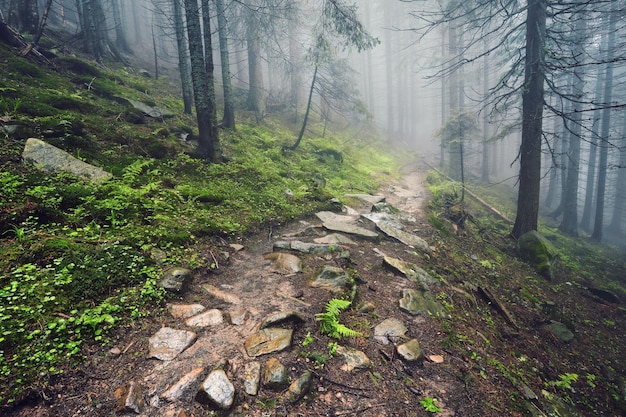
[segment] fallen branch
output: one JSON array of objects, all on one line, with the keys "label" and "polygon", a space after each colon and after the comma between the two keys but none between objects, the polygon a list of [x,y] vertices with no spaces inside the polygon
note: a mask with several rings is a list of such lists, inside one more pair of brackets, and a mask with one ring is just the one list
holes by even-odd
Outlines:
[{"label": "fallen branch", "polygon": [[517,330],[519,330],[519,327],[516,323],[512,316],[506,308],[495,296],[487,287],[478,286],[477,291],[480,295],[493,305],[496,310],[502,314],[505,319],[511,326]]}]

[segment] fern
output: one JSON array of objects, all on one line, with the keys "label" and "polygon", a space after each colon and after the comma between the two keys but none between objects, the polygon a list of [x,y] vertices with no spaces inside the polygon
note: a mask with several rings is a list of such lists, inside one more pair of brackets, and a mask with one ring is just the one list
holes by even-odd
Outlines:
[{"label": "fern", "polygon": [[332,338],[339,339],[343,337],[354,337],[361,336],[361,333],[351,329],[339,322],[339,314],[351,305],[350,301],[333,298],[326,305],[324,313],[316,314],[316,320],[320,322],[320,329],[321,333],[325,334]]}]

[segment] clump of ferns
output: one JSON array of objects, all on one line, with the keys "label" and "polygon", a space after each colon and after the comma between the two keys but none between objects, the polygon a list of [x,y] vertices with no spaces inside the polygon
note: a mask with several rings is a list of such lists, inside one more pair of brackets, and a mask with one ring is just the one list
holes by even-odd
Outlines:
[{"label": "clump of ferns", "polygon": [[339,339],[343,337],[356,337],[363,335],[359,332],[350,328],[339,322],[339,316],[342,311],[348,308],[352,304],[351,301],[333,298],[325,305],[325,312],[316,314],[316,320],[320,322],[320,332],[332,338]]}]

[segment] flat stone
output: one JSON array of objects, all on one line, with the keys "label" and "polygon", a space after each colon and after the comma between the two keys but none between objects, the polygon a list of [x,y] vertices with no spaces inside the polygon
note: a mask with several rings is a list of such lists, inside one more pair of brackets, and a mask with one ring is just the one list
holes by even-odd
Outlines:
[{"label": "flat stone", "polygon": [[290,403],[294,403],[298,401],[303,397],[310,391],[312,384],[312,375],[311,371],[307,370],[297,379],[293,381],[287,390],[286,394],[286,398]]},{"label": "flat stone", "polygon": [[262,329],[269,327],[273,327],[281,325],[288,322],[300,324],[306,322],[306,318],[300,313],[292,310],[286,311],[276,312],[269,315],[264,319],[259,328]]},{"label": "flat stone", "polygon": [[241,377],[243,379],[243,383],[244,391],[249,395],[257,395],[259,389],[261,373],[261,363],[257,361],[252,361],[245,364]]},{"label": "flat stone", "polygon": [[423,290],[428,290],[430,285],[437,283],[437,280],[428,274],[428,273],[418,266],[412,263],[403,261],[399,259],[387,256],[383,257],[383,265],[403,275],[408,279],[418,284]]},{"label": "flat stone", "polygon": [[439,355],[429,355],[428,358],[431,362],[436,363],[443,363],[444,361],[444,360],[443,356]]},{"label": "flat stone", "polygon": [[355,217],[339,215],[332,212],[319,212],[315,214],[322,222],[324,227],[329,230],[339,232],[350,234],[364,239],[376,241],[379,237],[377,233],[359,226],[355,224]]},{"label": "flat stone", "polygon": [[396,347],[397,352],[405,361],[410,362],[416,361],[424,359],[424,356],[420,345],[418,339],[412,339]]},{"label": "flat stone", "polygon": [[341,257],[350,257],[344,254],[345,250],[340,245],[311,243],[296,240],[292,241],[276,241],[273,246],[274,250],[292,250],[307,254],[316,254],[337,253],[341,255]]},{"label": "flat stone", "polygon": [[361,218],[367,220],[377,227],[382,224],[399,230],[403,230],[404,226],[400,220],[397,215],[393,215],[388,213],[364,213],[366,214],[361,214]]},{"label": "flat stone", "polygon": [[180,292],[191,278],[192,276],[192,271],[186,268],[179,267],[171,268],[165,272],[160,282],[159,281],[159,286],[169,291],[174,292]]},{"label": "flat stone", "polygon": [[192,317],[186,320],[185,325],[192,327],[204,327],[215,326],[220,324],[224,321],[222,312],[217,309],[212,309]]},{"label": "flat stone", "polygon": [[244,246],[240,244],[229,244],[229,248],[230,246],[235,252],[239,252],[243,250],[244,248]]},{"label": "flat stone", "polygon": [[148,357],[153,357],[162,360],[171,360],[191,345],[196,340],[197,336],[194,332],[183,330],[178,330],[167,327],[162,327],[156,334],[149,338],[149,353]]},{"label": "flat stone", "polygon": [[430,253],[431,251],[429,246],[427,242],[421,238],[415,235],[406,232],[397,228],[390,224],[385,222],[380,222],[382,223],[377,223],[377,228],[386,235],[391,237],[397,240],[406,245],[414,248],[424,253]]},{"label": "flat stone", "polygon": [[153,107],[143,102],[126,98],[127,101],[136,109],[142,112],[146,115],[153,118],[165,118],[172,117],[175,115],[168,111],[158,107]]},{"label": "flat stone", "polygon": [[337,233],[333,233],[327,235],[323,237],[313,239],[314,242],[319,244],[334,245],[354,245],[356,244],[353,240],[346,236]]},{"label": "flat stone", "polygon": [[348,198],[355,198],[361,200],[366,203],[369,204],[374,205],[383,202],[385,202],[385,196],[381,195],[374,195],[358,193],[353,193],[351,194],[345,194],[344,196]]},{"label": "flat stone", "polygon": [[200,367],[194,369],[186,374],[178,381],[164,392],[160,396],[160,398],[168,402],[172,402],[180,400],[186,392],[189,392],[191,386],[195,384],[200,377],[204,370],[205,369]]},{"label": "flat stone", "polygon": [[291,346],[293,331],[292,329],[272,328],[265,328],[253,334],[246,339],[244,343],[244,347],[247,353],[251,357],[255,357],[275,352],[281,351]]},{"label": "flat stone", "polygon": [[575,337],[572,331],[568,329],[565,325],[559,322],[555,321],[551,321],[551,323],[545,326],[559,339],[564,342],[569,342]]},{"label": "flat stone", "polygon": [[199,403],[216,407],[220,409],[227,409],[231,407],[234,401],[235,395],[235,390],[234,386],[229,379],[224,370],[220,369],[212,371],[204,381],[196,394],[195,398]]},{"label": "flat stone", "polygon": [[371,368],[372,364],[369,358],[361,351],[355,349],[339,346],[336,353],[343,357],[345,363],[341,367],[342,370],[348,372],[357,371],[363,371]]},{"label": "flat stone", "polygon": [[107,172],[100,168],[84,162],[76,158],[64,151],[37,138],[30,138],[26,141],[22,156],[24,161],[32,162],[37,168],[45,172],[69,172],[94,183],[100,183],[111,178],[112,174]]},{"label": "flat stone", "polygon": [[412,315],[428,314],[445,318],[450,318],[449,314],[445,309],[435,298],[429,291],[422,291],[410,289],[403,289],[403,298],[399,301],[400,309],[407,312]]},{"label": "flat stone", "polygon": [[286,274],[290,274],[300,272],[302,271],[302,262],[299,257],[294,255],[285,253],[278,252],[274,252],[264,256],[265,259],[271,260],[273,264],[279,273]]},{"label": "flat stone", "polygon": [[382,344],[386,345],[390,343],[396,343],[400,341],[405,335],[408,330],[406,326],[399,320],[395,318],[389,318],[378,324],[374,329],[374,339]]},{"label": "flat stone", "polygon": [[271,358],[266,362],[263,377],[263,386],[269,389],[276,390],[281,390],[288,386],[288,375],[287,368],[276,358]]},{"label": "flat stone", "polygon": [[132,380],[115,391],[115,397],[117,401],[116,412],[124,412],[131,411],[138,414],[142,412],[143,408],[145,407],[145,403],[141,386],[133,381]]},{"label": "flat stone", "polygon": [[191,317],[200,313],[206,309],[203,305],[199,304],[168,304],[168,310],[172,316],[172,317],[177,318],[183,319]]},{"label": "flat stone", "polygon": [[240,326],[244,324],[249,319],[250,315],[249,311],[244,309],[236,309],[234,310],[228,311],[225,315],[229,323],[233,325]]},{"label": "flat stone", "polygon": [[234,294],[224,291],[212,285],[208,284],[203,284],[202,288],[213,297],[219,300],[227,303],[236,305],[241,303],[240,298]]},{"label": "flat stone", "polygon": [[352,287],[352,278],[341,268],[330,266],[324,266],[312,275],[308,281],[308,286],[315,288],[324,288],[336,293],[339,293],[347,291]]}]

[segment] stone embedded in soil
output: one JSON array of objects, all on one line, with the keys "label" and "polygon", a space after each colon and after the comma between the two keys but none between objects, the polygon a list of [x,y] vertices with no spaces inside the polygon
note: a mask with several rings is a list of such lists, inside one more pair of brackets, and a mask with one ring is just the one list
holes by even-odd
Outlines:
[{"label": "stone embedded in soil", "polygon": [[402,344],[398,345],[396,349],[398,354],[405,360],[409,362],[425,359],[420,345],[418,339],[412,339]]},{"label": "stone embedded in soil", "polygon": [[165,272],[160,282],[159,281],[159,286],[169,291],[174,292],[181,292],[185,286],[192,276],[192,271],[186,268],[179,267],[171,268]]},{"label": "stone embedded in soil", "polygon": [[244,391],[249,395],[257,395],[259,390],[261,371],[261,363],[257,361],[250,361],[252,362],[247,362],[244,366],[241,378],[243,382]]},{"label": "stone embedded in soil", "polygon": [[229,311],[225,314],[227,321],[231,324],[236,326],[240,326],[244,324],[248,320],[250,316],[250,311],[243,309],[236,309]]},{"label": "stone embedded in soil", "polygon": [[345,363],[341,367],[342,370],[347,372],[358,371],[363,371],[371,368],[372,364],[370,360],[364,352],[355,349],[339,346],[336,353],[343,357]]},{"label": "stone embedded in soil", "polygon": [[314,242],[320,244],[331,244],[352,245],[357,244],[351,239],[343,235],[337,233],[333,233],[322,237],[313,239]]},{"label": "stone embedded in soil", "polygon": [[149,353],[148,357],[153,357],[162,360],[171,360],[191,345],[196,340],[197,336],[194,332],[183,330],[178,330],[167,327],[163,327],[149,339]]},{"label": "stone embedded in soil", "polygon": [[559,322],[555,321],[551,321],[551,323],[546,326],[558,339],[564,342],[568,342],[572,340],[574,336],[573,332],[568,329],[565,325]]},{"label": "stone embedded in soil", "polygon": [[294,240],[295,241],[276,241],[273,245],[273,250],[291,250],[307,254],[337,254],[337,257],[345,258],[349,258],[350,256],[349,252],[343,249],[340,245],[332,244],[327,244],[311,243]]},{"label": "stone embedded in soil", "polygon": [[289,383],[288,379],[288,375],[287,368],[276,358],[270,358],[266,363],[264,368],[263,379],[263,386],[268,389],[275,390],[281,390],[285,388]]},{"label": "stone embedded in soil", "polygon": [[240,298],[236,295],[222,290],[212,285],[208,284],[204,284],[202,287],[208,294],[215,298],[219,300],[227,303],[236,305],[241,303]]},{"label": "stone embedded in soil", "polygon": [[352,285],[352,280],[348,274],[341,268],[330,266],[323,266],[320,270],[316,271],[310,278],[308,282],[308,286],[315,288],[324,288],[329,290],[332,292],[344,292],[349,290]]},{"label": "stone embedded in soil", "polygon": [[132,380],[115,391],[115,397],[117,401],[116,412],[124,412],[131,411],[138,414],[142,412],[143,408],[145,407],[145,403],[141,386],[133,381]]},{"label": "stone embedded in soil", "polygon": [[279,273],[284,274],[290,274],[300,272],[302,271],[302,262],[300,258],[294,255],[285,253],[277,252],[266,254],[264,258],[272,261],[272,263]]},{"label": "stone embedded in soil", "polygon": [[222,312],[217,309],[212,309],[192,317],[186,320],[185,325],[192,327],[204,327],[215,326],[220,324],[224,321]]},{"label": "stone embedded in soil", "polygon": [[435,298],[430,292],[410,289],[403,289],[403,298],[399,301],[400,309],[412,315],[428,314],[445,318],[450,318],[449,314],[445,309]]},{"label": "stone embedded in soil", "polygon": [[390,224],[385,222],[380,222],[382,223],[377,223],[377,228],[386,235],[391,237],[395,239],[408,246],[412,247],[425,253],[430,253],[431,251],[429,246],[427,242],[423,239],[417,236],[399,229]]},{"label": "stone embedded in soil", "polygon": [[307,394],[310,390],[312,386],[312,375],[311,371],[307,370],[297,379],[289,386],[285,395],[286,399],[291,403],[295,403]]},{"label": "stone embedded in soil", "polygon": [[428,358],[431,362],[436,363],[443,363],[444,361],[444,360],[443,356],[439,355],[429,355]]},{"label": "stone embedded in soil", "polygon": [[358,311],[361,313],[370,313],[374,311],[375,309],[375,304],[374,304],[371,302],[365,302],[359,307]]},{"label": "stone embedded in soil", "polygon": [[181,318],[183,319],[191,317],[200,313],[205,310],[204,306],[200,304],[168,304],[168,310],[173,318]]},{"label": "stone embedded in soil", "polygon": [[524,234],[518,239],[516,247],[520,257],[531,264],[539,274],[550,280],[554,279],[556,268],[559,258],[558,253],[550,241],[536,231],[532,230]]},{"label": "stone embedded in soil", "polygon": [[224,370],[218,369],[211,372],[201,385],[195,397],[196,401],[200,403],[221,409],[227,409],[231,407],[234,401],[235,395],[235,390],[234,386],[229,379]]},{"label": "stone embedded in soil", "polygon": [[230,246],[235,252],[239,252],[243,250],[244,248],[244,246],[240,244],[229,244],[229,248]]},{"label": "stone embedded in soil", "polygon": [[376,241],[379,237],[377,233],[359,226],[355,224],[355,217],[339,215],[331,212],[319,212],[315,214],[322,222],[325,228],[332,231],[341,232],[349,234],[368,240],[372,240]]},{"label": "stone embedded in soil", "polygon": [[292,329],[272,328],[265,328],[253,334],[246,339],[244,343],[245,350],[250,357],[255,357],[275,352],[281,351],[291,346],[293,331]]},{"label": "stone embedded in soil", "polygon": [[418,266],[412,263],[403,261],[399,259],[387,256],[385,256],[383,260],[383,265],[388,267],[397,272],[405,276],[405,277],[421,286],[425,290],[429,290],[429,285],[437,283],[437,280],[428,274],[428,273]]},{"label": "stone embedded in soil", "polygon": [[205,369],[200,367],[194,369],[186,374],[178,381],[168,389],[160,395],[160,398],[168,402],[172,402],[180,400],[185,393],[188,392],[192,385],[194,385],[200,377],[204,370]]},{"label": "stone embedded in soil", "polygon": [[356,193],[352,193],[354,194],[345,194],[344,196],[348,198],[353,198],[361,200],[366,203],[371,205],[375,205],[379,203],[385,202],[385,196],[381,195],[375,195]]},{"label": "stone embedded in soil", "polygon": [[396,343],[402,339],[405,335],[408,330],[406,326],[399,320],[395,318],[390,318],[385,320],[376,326],[374,330],[374,339],[379,342],[385,345],[392,343]]},{"label": "stone embedded in soil", "polygon": [[296,311],[290,310],[286,311],[276,312],[269,315],[265,318],[259,327],[259,329],[263,329],[269,327],[273,327],[285,324],[286,323],[293,323],[300,324],[306,322],[306,318],[300,313]]}]

